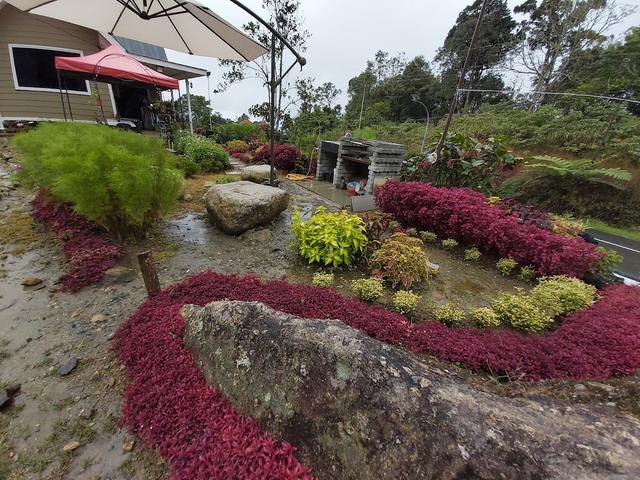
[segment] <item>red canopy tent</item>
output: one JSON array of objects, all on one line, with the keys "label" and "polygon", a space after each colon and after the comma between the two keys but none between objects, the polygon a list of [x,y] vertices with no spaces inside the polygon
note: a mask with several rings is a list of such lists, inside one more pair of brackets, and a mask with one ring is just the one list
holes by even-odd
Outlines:
[{"label": "red canopy tent", "polygon": [[94,54],[81,57],[55,57],[55,69],[73,72],[90,74],[92,78],[98,77],[102,78],[109,77],[117,80],[132,81],[169,89],[178,89],[179,81],[175,79],[158,72],[144,65],[129,55],[122,49],[116,45],[112,45]]},{"label": "red canopy tent", "polygon": [[[126,82],[149,85],[162,89],[180,89],[178,80],[158,72],[144,65],[128,54],[120,47],[116,45],[112,45],[94,54],[80,57],[73,57],[59,56],[55,57],[55,67],[58,72],[67,72],[74,76],[107,83]],[[67,97],[71,119],[73,120],[70,103]],[[65,118],[67,117],[64,101],[62,102]],[[59,75],[59,88],[62,96],[62,86]],[[99,98],[100,106],[102,110],[102,102]],[[106,121],[103,110],[103,119]]]}]

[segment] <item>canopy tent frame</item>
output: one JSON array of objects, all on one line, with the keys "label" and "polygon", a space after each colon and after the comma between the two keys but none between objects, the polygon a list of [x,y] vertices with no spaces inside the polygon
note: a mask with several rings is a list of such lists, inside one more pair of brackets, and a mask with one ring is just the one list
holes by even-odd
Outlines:
[{"label": "canopy tent frame", "polygon": [[[74,77],[86,79],[93,82],[95,90],[97,94],[97,101],[100,108],[103,123],[107,124],[106,114],[105,113],[98,82],[107,83],[114,85],[120,83],[131,85],[138,85],[145,86],[150,85],[160,90],[159,80],[153,79],[161,74],[159,74],[127,54],[124,50],[107,53],[100,58],[93,66],[92,71],[89,72],[81,70],[71,70],[68,64],[66,69],[62,64],[70,62],[69,58],[76,58],[74,57],[55,57],[55,65],[65,121],[68,121],[67,113],[65,107],[63,95],[61,77],[64,83],[69,113],[72,122],[73,120],[72,108],[66,83],[67,72],[71,72]],[[146,75],[148,81],[144,81],[139,78],[136,80],[131,80],[113,75],[100,75],[99,70],[101,63],[107,59],[117,57],[127,59],[137,66],[141,67],[142,72],[148,72]],[[118,47],[112,45],[94,54],[93,56]],[[179,88],[179,82],[175,80],[176,88]],[[165,86],[170,78],[163,75],[161,76],[167,78]],[[86,62],[87,57],[80,57]],[[164,86],[168,89],[173,87]]]}]

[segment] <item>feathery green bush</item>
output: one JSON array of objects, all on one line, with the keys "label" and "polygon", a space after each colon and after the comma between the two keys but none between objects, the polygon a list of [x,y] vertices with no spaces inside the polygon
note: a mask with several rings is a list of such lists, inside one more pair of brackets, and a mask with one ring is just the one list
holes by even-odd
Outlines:
[{"label": "feathery green bush", "polygon": [[22,156],[20,178],[29,183],[47,189],[53,197],[61,201],[71,202],[78,213],[102,226],[120,239],[141,235],[159,218],[170,211],[175,204],[181,184],[181,172],[174,168],[174,157],[164,147],[160,140],[99,125],[72,123],[47,123],[15,138],[15,143]]}]

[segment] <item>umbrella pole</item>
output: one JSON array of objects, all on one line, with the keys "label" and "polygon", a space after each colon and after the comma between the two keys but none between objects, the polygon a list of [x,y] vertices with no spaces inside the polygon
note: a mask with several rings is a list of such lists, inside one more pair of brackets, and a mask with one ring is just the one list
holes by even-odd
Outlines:
[{"label": "umbrella pole", "polygon": [[57,70],[57,78],[60,95],[61,104],[62,104],[63,113],[65,121],[66,122],[68,121],[67,116],[66,109],[64,101],[64,98],[59,70]]},{"label": "umbrella pole", "polygon": [[276,38],[275,34],[272,34],[271,39],[271,61],[270,84],[270,185],[274,187],[275,179],[275,112],[276,90],[277,83],[276,82]]},{"label": "umbrella pole", "polygon": [[190,81],[187,77],[186,81],[185,79],[186,87],[187,104],[189,120],[190,134],[194,134],[193,122],[192,109],[191,103],[190,88]]}]

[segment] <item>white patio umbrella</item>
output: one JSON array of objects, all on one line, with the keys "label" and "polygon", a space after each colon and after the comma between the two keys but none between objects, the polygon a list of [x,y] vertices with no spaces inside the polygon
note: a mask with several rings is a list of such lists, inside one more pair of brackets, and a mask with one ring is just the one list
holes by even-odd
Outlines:
[{"label": "white patio umbrella", "polygon": [[68,22],[99,31],[148,43],[186,53],[224,59],[250,61],[266,53],[267,49],[244,34],[207,7],[195,1],[177,0],[6,0],[11,4],[24,11]]}]

